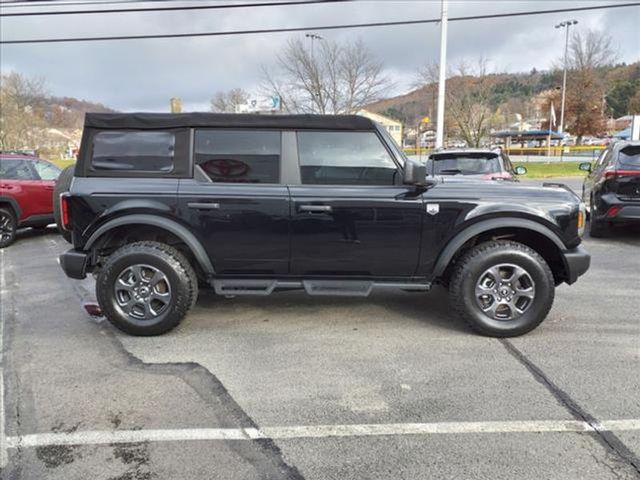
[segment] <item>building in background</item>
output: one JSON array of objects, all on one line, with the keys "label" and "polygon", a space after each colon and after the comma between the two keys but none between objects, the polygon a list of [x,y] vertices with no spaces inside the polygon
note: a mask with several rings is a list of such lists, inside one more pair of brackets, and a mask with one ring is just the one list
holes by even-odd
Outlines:
[{"label": "building in background", "polygon": [[378,113],[374,113],[366,110],[361,110],[356,113],[359,115],[370,119],[378,123],[384,127],[389,133],[398,145],[402,146],[403,132],[403,126],[401,122],[390,117],[385,116]]},{"label": "building in background", "polygon": [[247,113],[270,114],[279,113],[282,109],[282,103],[280,97],[276,94],[271,96],[256,96],[247,98],[246,103],[241,103],[235,106],[235,113]]},{"label": "building in background", "polygon": [[174,97],[170,99],[170,109],[171,113],[181,113],[182,111],[182,103],[181,99],[177,97]]}]

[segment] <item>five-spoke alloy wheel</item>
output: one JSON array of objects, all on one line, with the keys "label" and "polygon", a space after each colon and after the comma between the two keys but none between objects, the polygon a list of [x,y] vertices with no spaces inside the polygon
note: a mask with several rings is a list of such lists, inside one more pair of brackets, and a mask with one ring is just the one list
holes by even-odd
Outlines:
[{"label": "five-spoke alloy wheel", "polygon": [[555,285],[553,275],[546,261],[535,251],[526,245],[514,241],[502,240],[494,240],[477,245],[469,250],[457,260],[449,282],[451,305],[456,314],[475,330],[486,335],[500,337],[509,337],[521,335],[534,329],[544,320],[553,303]]}]

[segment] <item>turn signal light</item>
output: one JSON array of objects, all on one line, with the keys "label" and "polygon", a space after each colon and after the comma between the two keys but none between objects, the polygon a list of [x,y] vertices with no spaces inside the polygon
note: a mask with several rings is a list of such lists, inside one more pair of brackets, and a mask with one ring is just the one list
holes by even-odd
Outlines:
[{"label": "turn signal light", "polygon": [[581,202],[579,207],[577,221],[577,226],[578,234],[581,238],[583,235],[585,230],[586,216],[586,210],[585,203]]},{"label": "turn signal light", "polygon": [[60,207],[61,225],[63,229],[69,231],[70,229],[70,197],[68,193],[64,193],[60,195]]}]

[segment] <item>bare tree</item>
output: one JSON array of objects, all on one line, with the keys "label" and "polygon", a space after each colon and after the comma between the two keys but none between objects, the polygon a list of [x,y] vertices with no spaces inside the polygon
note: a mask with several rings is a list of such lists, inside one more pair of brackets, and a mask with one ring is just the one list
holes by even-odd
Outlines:
[{"label": "bare tree", "polygon": [[15,72],[0,76],[0,150],[15,150],[37,148],[38,139],[43,135],[44,121],[44,114],[43,110],[46,102],[46,92],[44,86],[44,80],[40,78],[30,78]]},{"label": "bare tree", "polygon": [[366,105],[379,99],[392,84],[384,74],[382,64],[378,62],[360,40],[343,45],[323,39],[313,53],[300,38],[288,41],[283,51],[278,57],[275,71],[270,71],[263,67],[264,79],[263,88],[266,92],[280,96],[284,111],[299,113],[315,113],[326,114],[354,113]]},{"label": "bare tree", "polygon": [[[487,136],[491,127],[494,114],[490,101],[493,82],[492,76],[487,73],[487,63],[485,59],[480,59],[474,66],[464,60],[448,73],[445,104],[445,130],[454,131],[471,147],[479,147]],[[435,63],[421,67],[417,72],[416,85],[426,86],[437,88],[438,76],[438,67]]]},{"label": "bare tree", "polygon": [[218,91],[210,101],[210,108],[212,112],[227,113],[236,113],[236,107],[246,103],[249,97],[247,92],[240,88],[235,88],[228,91]]},{"label": "bare tree", "polygon": [[576,31],[573,35],[569,47],[568,64],[569,68],[575,70],[580,70],[592,68],[598,68],[611,65],[617,60],[617,54],[613,46],[612,37],[602,31],[590,29],[583,33]]}]

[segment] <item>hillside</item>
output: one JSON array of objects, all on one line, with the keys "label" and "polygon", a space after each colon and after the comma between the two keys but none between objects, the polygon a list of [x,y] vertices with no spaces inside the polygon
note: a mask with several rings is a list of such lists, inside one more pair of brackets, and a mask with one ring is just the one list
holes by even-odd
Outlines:
[{"label": "hillside", "polygon": [[86,112],[109,113],[117,112],[116,111],[102,104],[70,97],[47,97],[44,101],[44,114],[48,124],[51,128],[66,129],[82,129],[84,118]]},{"label": "hillside", "polygon": [[[506,124],[514,122],[516,112],[526,118],[534,118],[536,106],[534,101],[537,95],[558,87],[562,84],[562,71],[538,71],[534,69],[528,73],[503,73],[486,75],[485,79],[489,87],[488,101],[492,111],[499,114]],[[630,108],[633,99],[640,97],[640,61],[629,65],[623,64],[602,68],[597,72],[606,101],[605,115],[615,118],[631,113]],[[367,110],[387,115],[402,121],[405,125],[414,126],[425,116],[435,119],[437,98],[437,83],[430,83],[405,94],[381,100],[366,106]],[[450,91],[457,91],[470,81],[478,81],[478,77],[468,76],[454,76],[447,79],[447,86]],[[571,88],[570,74],[567,90]]]}]

